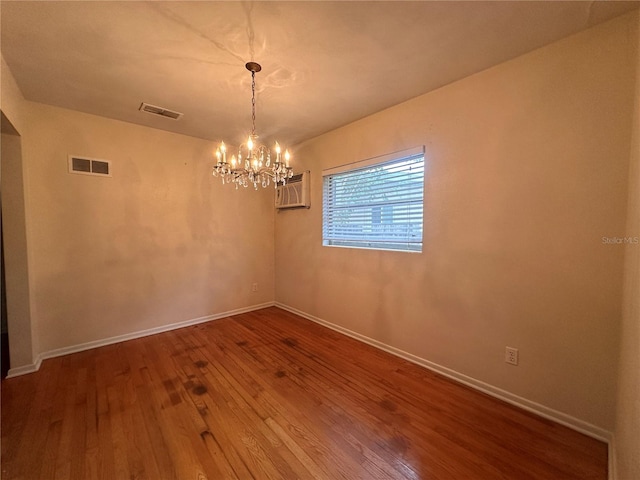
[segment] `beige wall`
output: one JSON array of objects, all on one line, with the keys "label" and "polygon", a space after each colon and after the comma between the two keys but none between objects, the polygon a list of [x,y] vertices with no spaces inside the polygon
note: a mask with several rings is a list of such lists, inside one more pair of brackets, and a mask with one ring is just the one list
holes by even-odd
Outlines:
[{"label": "beige wall", "polygon": [[[178,323],[274,301],[274,260],[273,190],[236,190],[211,177],[211,142],[25,101],[3,59],[1,109],[22,135],[18,143],[3,143],[3,200],[5,221],[22,227],[5,230],[11,236],[6,244],[10,342],[12,369],[28,368],[41,353]],[[102,178],[67,173],[67,155],[80,155],[112,161],[113,178]],[[10,144],[22,151],[8,156]],[[253,282],[258,282],[258,292],[250,291]],[[12,302],[20,306],[11,312]],[[15,190],[22,184],[25,192]]]},{"label": "beige wall", "polygon": [[626,236],[633,240],[625,246],[625,276],[623,313],[621,331],[618,395],[615,435],[616,465],[616,477],[622,480],[640,478],[640,245],[632,241],[640,237],[640,15],[636,17],[637,31],[635,56],[636,76],[633,123],[629,175],[629,189]]},{"label": "beige wall", "polygon": [[[602,236],[621,236],[625,230],[626,196],[634,72],[631,60],[635,17],[626,16],[543,48],[304,143],[296,151],[296,159],[312,172],[312,209],[276,215],[276,298],[278,302],[609,431],[613,430],[624,247],[603,245]],[[321,246],[321,169],[424,144],[426,148],[425,215],[424,246],[422,254],[370,251]],[[505,345],[520,349],[520,364],[517,368],[504,363]]]},{"label": "beige wall", "polygon": [[[29,182],[30,207],[26,214],[30,226],[29,249],[32,279],[33,317],[39,327],[40,353],[158,327],[259,304],[273,300],[273,191],[235,191],[211,176],[211,142],[30,102],[22,146]],[[67,173],[67,158],[71,154],[112,161],[112,179]],[[252,282],[259,283],[259,292],[251,293]]]}]

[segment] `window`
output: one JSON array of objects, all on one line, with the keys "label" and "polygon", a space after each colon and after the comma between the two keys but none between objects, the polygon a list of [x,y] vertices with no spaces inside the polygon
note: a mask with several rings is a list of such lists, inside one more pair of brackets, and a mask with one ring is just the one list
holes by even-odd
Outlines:
[{"label": "window", "polygon": [[323,171],[323,245],[410,251],[422,252],[424,176],[424,147],[409,150]]}]

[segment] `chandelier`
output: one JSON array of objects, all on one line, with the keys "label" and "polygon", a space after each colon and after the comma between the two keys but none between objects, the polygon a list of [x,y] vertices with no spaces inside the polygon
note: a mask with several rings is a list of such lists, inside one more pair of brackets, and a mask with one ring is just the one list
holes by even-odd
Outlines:
[{"label": "chandelier", "polygon": [[272,154],[269,148],[258,141],[255,125],[255,74],[263,69],[258,63],[249,62],[244,66],[251,72],[252,80],[252,130],[246,142],[240,145],[236,154],[232,155],[230,161],[227,161],[227,148],[224,142],[221,142],[215,153],[217,159],[217,163],[213,170],[213,176],[222,178],[222,184],[231,183],[235,184],[237,190],[239,186],[247,187],[252,183],[257,191],[259,184],[266,188],[273,182],[275,188],[280,184],[285,185],[287,179],[293,177],[293,169],[289,166],[290,158],[289,150],[285,150],[283,155],[279,143],[275,141],[275,158],[272,158]]}]

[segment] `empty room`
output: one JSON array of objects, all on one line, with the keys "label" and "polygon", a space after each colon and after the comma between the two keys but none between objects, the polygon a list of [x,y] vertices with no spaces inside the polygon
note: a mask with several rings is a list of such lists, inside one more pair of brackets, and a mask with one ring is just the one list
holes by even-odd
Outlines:
[{"label": "empty room", "polygon": [[639,480],[640,471],[640,2],[592,1],[305,1],[77,1],[0,1],[2,296],[1,479],[184,479]]}]

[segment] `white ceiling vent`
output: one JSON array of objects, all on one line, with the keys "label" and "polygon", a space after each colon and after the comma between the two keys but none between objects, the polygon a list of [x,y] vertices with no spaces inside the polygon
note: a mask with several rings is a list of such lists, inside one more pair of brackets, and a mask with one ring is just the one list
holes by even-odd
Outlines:
[{"label": "white ceiling vent", "polygon": [[148,104],[143,102],[140,106],[138,110],[148,113],[176,120],[180,119],[184,114],[177,112],[160,107]]},{"label": "white ceiling vent", "polygon": [[88,175],[102,176],[111,177],[110,161],[91,158],[72,155],[68,155],[68,163],[69,173]]}]

